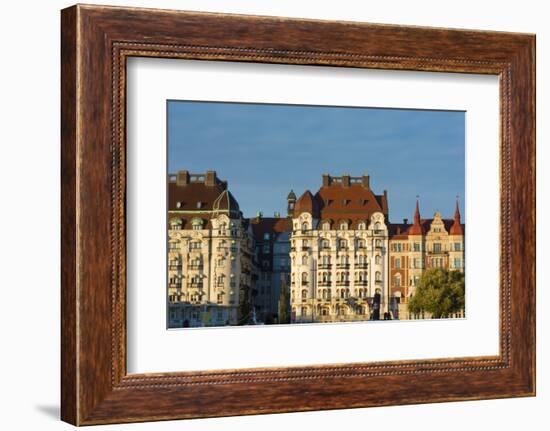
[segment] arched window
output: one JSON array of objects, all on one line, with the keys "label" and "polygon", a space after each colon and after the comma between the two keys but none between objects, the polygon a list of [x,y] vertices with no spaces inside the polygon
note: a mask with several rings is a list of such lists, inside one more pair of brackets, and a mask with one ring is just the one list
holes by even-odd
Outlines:
[{"label": "arched window", "polygon": [[322,246],[322,248],[326,249],[330,248],[330,244],[329,240],[324,239],[321,244]]},{"label": "arched window", "polygon": [[377,271],[375,274],[375,280],[378,282],[382,281],[381,280],[381,272]]},{"label": "arched window", "polygon": [[322,226],[322,230],[326,230],[324,231],[330,230],[330,222],[323,222]]},{"label": "arched window", "polygon": [[376,222],[374,226],[374,230],[381,230],[381,224],[378,222]]},{"label": "arched window", "polygon": [[340,225],[340,230],[346,230],[348,229],[348,225],[347,222],[341,222]]},{"label": "arched window", "polygon": [[375,240],[375,247],[377,248],[381,248],[382,244],[382,243],[380,239],[376,239],[378,240]]},{"label": "arched window", "polygon": [[303,284],[307,284],[308,280],[308,276],[307,272],[303,272],[301,276],[301,279]]},{"label": "arched window", "polygon": [[307,299],[307,296],[308,292],[305,288],[303,291],[302,289],[301,295],[302,299]]},{"label": "arched window", "polygon": [[326,265],[330,264],[330,256],[325,255],[323,256],[322,257],[322,264]]},{"label": "arched window", "polygon": [[400,274],[396,274],[394,277],[394,286],[397,287],[401,285],[401,278]]},{"label": "arched window", "polygon": [[192,220],[192,229],[195,230],[201,230],[203,225],[203,221],[200,219],[198,219],[196,218]]},{"label": "arched window", "polygon": [[327,281],[328,283],[328,275],[325,271],[323,274],[322,272],[322,281],[326,283]]},{"label": "arched window", "polygon": [[365,248],[365,241],[363,240],[358,240],[357,245],[358,248],[361,249]]},{"label": "arched window", "polygon": [[305,256],[302,256],[302,265],[307,265],[308,263],[308,259],[307,255],[303,255]]},{"label": "arched window", "polygon": [[339,241],[339,245],[340,249],[346,249],[347,247],[347,241],[343,239],[340,239]]},{"label": "arched window", "polygon": [[381,257],[380,255],[376,255],[375,258],[375,264],[381,264]]},{"label": "arched window", "polygon": [[302,231],[304,231],[308,230],[308,226],[307,222],[303,222],[302,225]]},{"label": "arched window", "polygon": [[364,222],[359,222],[357,226],[357,229],[360,230],[365,230],[366,225],[365,224]]}]

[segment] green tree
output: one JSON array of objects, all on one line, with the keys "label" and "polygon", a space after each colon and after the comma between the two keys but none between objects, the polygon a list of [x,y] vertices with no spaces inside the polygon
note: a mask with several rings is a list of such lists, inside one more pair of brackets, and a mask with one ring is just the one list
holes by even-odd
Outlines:
[{"label": "green tree", "polygon": [[252,309],[251,306],[250,289],[246,286],[242,286],[240,289],[240,299],[239,310],[238,325],[248,325],[250,318]]},{"label": "green tree", "polygon": [[464,274],[458,271],[451,271],[439,268],[434,268],[425,272],[421,277],[417,286],[415,294],[409,301],[408,305],[408,309],[411,313],[418,314],[424,311],[431,313],[433,318],[443,318],[463,310],[465,306],[465,281]]},{"label": "green tree", "polygon": [[282,278],[280,285],[280,291],[278,305],[278,320],[280,324],[286,324],[290,323],[290,294],[288,286],[285,280]]}]

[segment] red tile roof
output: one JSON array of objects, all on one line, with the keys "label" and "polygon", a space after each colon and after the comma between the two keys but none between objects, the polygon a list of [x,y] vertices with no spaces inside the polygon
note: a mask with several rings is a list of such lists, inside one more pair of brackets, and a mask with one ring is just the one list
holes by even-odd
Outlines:
[{"label": "red tile roof", "polygon": [[250,221],[255,239],[258,241],[263,241],[264,233],[277,234],[292,231],[292,219],[284,217],[277,218],[267,217],[269,218],[261,217],[257,217],[250,220]]},{"label": "red tile roof", "polygon": [[320,188],[318,192],[314,195],[308,190],[305,191],[295,204],[294,217],[304,212],[312,213],[313,217],[325,220],[330,220],[334,222],[345,220],[352,223],[352,227],[360,221],[364,221],[368,222],[371,215],[376,212],[382,212],[387,218],[388,214],[388,201],[386,192],[382,195],[375,195],[365,182],[361,183],[356,182],[350,183],[348,176],[348,181],[344,182],[328,181]]}]

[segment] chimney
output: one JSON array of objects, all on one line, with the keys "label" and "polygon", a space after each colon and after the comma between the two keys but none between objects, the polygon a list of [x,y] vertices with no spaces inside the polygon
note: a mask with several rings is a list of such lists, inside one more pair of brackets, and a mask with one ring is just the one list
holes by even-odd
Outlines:
[{"label": "chimney", "polygon": [[330,186],[331,180],[330,175],[326,174],[323,174],[322,177],[323,181],[322,183],[323,187],[327,187]]},{"label": "chimney", "polygon": [[210,170],[206,172],[205,179],[205,185],[208,186],[214,186],[216,183],[216,171]]},{"label": "chimney", "polygon": [[180,170],[182,171],[178,171],[177,175],[176,182],[178,186],[187,186],[185,185],[189,184],[189,172],[186,170]]},{"label": "chimney", "polygon": [[403,222],[405,225],[408,224],[408,218],[404,218],[403,221]]},{"label": "chimney", "polygon": [[348,174],[342,176],[342,183],[343,187],[349,187],[350,185],[350,175],[346,175]]},{"label": "chimney", "polygon": [[369,189],[370,187],[370,176],[366,174],[365,173],[362,177],[362,184],[364,188]]}]

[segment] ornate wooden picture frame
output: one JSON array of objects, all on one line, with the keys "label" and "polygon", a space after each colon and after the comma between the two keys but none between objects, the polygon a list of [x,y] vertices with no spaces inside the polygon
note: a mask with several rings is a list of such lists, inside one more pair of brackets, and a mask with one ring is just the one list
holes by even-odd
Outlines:
[{"label": "ornate wooden picture frame", "polygon": [[[62,11],[61,43],[62,53],[62,155],[62,323],[61,416],[64,421],[79,425],[346,408],[526,396],[535,395],[535,39],[534,35],[339,22],[77,5]],[[143,374],[126,374],[126,271],[125,250],[126,137],[125,133],[126,61],[131,56],[302,65],[325,65],[355,68],[472,73],[498,75],[500,84],[501,215],[500,227],[500,354],[496,356],[237,370]]]}]

